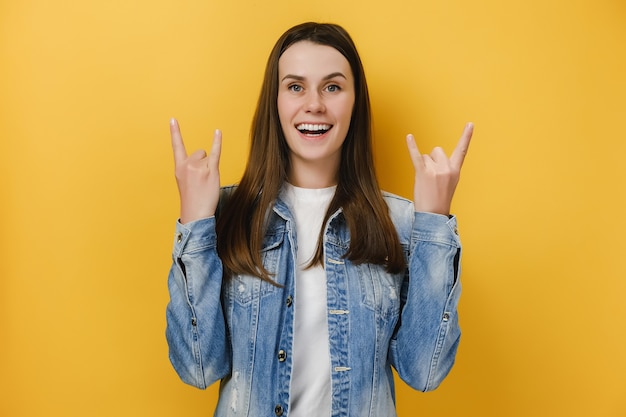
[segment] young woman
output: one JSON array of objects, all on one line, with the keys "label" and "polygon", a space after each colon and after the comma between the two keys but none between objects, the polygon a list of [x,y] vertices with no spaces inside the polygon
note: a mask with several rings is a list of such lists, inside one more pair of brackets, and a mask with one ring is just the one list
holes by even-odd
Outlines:
[{"label": "young woman", "polygon": [[420,154],[411,135],[407,137],[408,150],[416,171],[413,202],[380,191],[373,167],[369,98],[363,68],[354,44],[345,29],[333,24],[304,23],[288,30],[277,42],[270,55],[251,133],[251,147],[247,166],[238,186],[220,188],[218,167],[222,134],[217,130],[208,156],[203,150],[187,155],[176,120],[170,125],[181,207],[169,277],[170,302],[167,308],[167,334],[171,362],[183,381],[202,389],[220,379],[221,387],[215,416],[396,416],[392,366],[411,387],[424,391],[436,388],[452,367],[460,336],[458,319],[460,245],[455,218],[448,213],[473,130],[469,123],[450,159],[438,147],[430,155]]}]

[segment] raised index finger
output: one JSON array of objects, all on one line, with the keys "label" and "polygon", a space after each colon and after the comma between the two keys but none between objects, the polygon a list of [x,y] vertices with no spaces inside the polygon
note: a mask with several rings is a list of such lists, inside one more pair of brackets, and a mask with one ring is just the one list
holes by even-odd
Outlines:
[{"label": "raised index finger", "polygon": [[174,157],[175,163],[182,161],[187,157],[187,153],[183,142],[182,137],[178,123],[176,119],[172,118],[170,121],[170,129],[171,139]]},{"label": "raised index finger", "polygon": [[450,158],[451,163],[459,168],[461,167],[464,161],[466,155],[468,151],[473,132],[474,127],[473,123],[468,123],[465,128],[461,137]]}]

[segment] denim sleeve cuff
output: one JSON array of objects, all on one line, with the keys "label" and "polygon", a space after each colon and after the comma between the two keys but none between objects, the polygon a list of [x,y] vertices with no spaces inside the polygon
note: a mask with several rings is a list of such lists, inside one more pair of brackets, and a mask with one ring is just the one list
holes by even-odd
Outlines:
[{"label": "denim sleeve cuff", "polygon": [[184,253],[189,253],[216,246],[215,216],[190,222],[183,225],[179,219],[176,223],[173,251],[174,257],[179,257]]},{"label": "denim sleeve cuff", "polygon": [[459,236],[457,221],[455,216],[446,216],[438,214],[421,212],[415,212],[412,234],[412,243],[417,243],[417,241],[428,241],[451,245],[457,247],[461,247]]}]

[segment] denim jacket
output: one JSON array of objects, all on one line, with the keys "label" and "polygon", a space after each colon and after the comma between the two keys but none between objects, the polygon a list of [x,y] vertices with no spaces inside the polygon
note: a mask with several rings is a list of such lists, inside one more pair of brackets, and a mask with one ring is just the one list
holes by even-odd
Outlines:
[{"label": "denim jacket", "polygon": [[[392,366],[400,378],[415,389],[423,391],[436,389],[453,365],[460,336],[457,314],[457,306],[460,294],[460,246],[455,217],[415,212],[412,202],[384,192],[384,196],[409,265],[403,274],[388,274],[382,266],[370,264],[356,265],[343,257],[350,245],[349,231],[341,210],[334,213],[325,225],[324,242],[324,264],[327,280],[328,331],[331,366],[332,417],[396,417]],[[220,379],[220,393],[215,417],[238,416],[260,417],[289,415],[291,363],[290,353],[293,345],[294,305],[298,300],[295,285],[297,238],[292,217],[285,203],[278,198],[269,216],[262,252],[263,264],[282,288],[248,275],[223,278],[222,264],[216,250],[215,216],[183,225],[177,222],[173,253],[173,261],[168,280],[170,299],[167,309],[167,337],[171,364],[184,382],[202,389]],[[233,189],[227,187],[222,193],[220,204]]]}]

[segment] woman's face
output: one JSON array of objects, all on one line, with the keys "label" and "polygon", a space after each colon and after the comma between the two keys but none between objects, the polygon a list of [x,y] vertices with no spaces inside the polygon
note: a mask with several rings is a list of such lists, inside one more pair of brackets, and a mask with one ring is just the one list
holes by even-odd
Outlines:
[{"label": "woman's face", "polygon": [[290,176],[297,175],[299,171],[311,174],[317,172],[330,172],[334,176],[338,171],[341,154],[341,149],[349,128],[355,99],[354,78],[348,61],[340,52],[330,46],[320,45],[305,40],[291,45],[281,56],[278,63],[279,85],[277,102],[280,121],[290,152],[291,171]]}]

